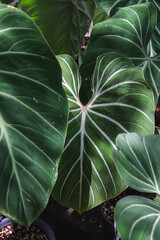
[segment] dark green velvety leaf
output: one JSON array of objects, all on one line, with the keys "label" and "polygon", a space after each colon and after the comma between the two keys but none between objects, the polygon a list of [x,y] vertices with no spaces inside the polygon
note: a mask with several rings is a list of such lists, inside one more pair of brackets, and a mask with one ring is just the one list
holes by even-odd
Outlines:
[{"label": "dark green velvety leaf", "polygon": [[127,56],[134,62],[136,66],[140,66],[143,67],[145,79],[152,89],[154,93],[155,103],[157,103],[160,87],[160,56],[159,54],[153,57],[147,56],[147,47],[154,29],[156,21],[156,10],[152,2],[147,4],[143,4],[131,6],[132,7],[121,8],[114,16],[103,22],[95,25],[93,29],[88,47],[86,52],[84,56],[84,60],[80,70],[81,74],[83,78],[88,78],[92,75],[96,60],[97,56],[103,53],[107,52],[114,51],[118,52]]},{"label": "dark green velvety leaf", "polygon": [[113,150],[113,155],[117,166],[122,176],[127,184],[139,191],[144,192],[152,192],[156,193],[160,195],[160,163],[159,159],[160,153],[160,136],[156,135],[148,136],[140,136],[134,133],[129,134],[122,134],[118,136],[117,141],[117,146],[118,150]]},{"label": "dark green velvety leaf", "polygon": [[160,205],[153,201],[149,199],[143,197],[133,196],[129,196],[131,197],[126,197],[122,199],[118,202],[116,206],[115,215],[116,225],[120,234],[121,238],[121,239],[126,240],[158,240],[160,235]]},{"label": "dark green velvety leaf", "polygon": [[29,226],[34,219],[38,217],[46,205],[50,194],[57,177],[57,169],[64,142],[66,132],[67,112],[67,100],[61,84],[62,79],[60,66],[34,22],[23,12],[15,8],[0,4],[0,104],[0,147],[1,151],[0,160],[0,212],[7,216],[11,219],[24,225]]},{"label": "dark green velvety leaf", "polygon": [[75,209],[80,212],[86,211],[119,194],[126,186],[118,172],[112,157],[112,151],[115,147],[115,139],[118,134],[124,132],[130,132],[134,131],[143,135],[152,134],[154,130],[154,121],[153,98],[151,90],[147,88],[143,78],[142,68],[134,68],[132,62],[125,57],[115,53],[109,53],[98,57],[94,73],[91,80],[92,97],[88,103],[84,106],[79,96],[79,92],[81,84],[81,77],[76,64],[72,58],[66,55],[59,56],[58,59],[62,68],[63,78],[63,85],[69,101],[70,114],[69,115],[68,130],[66,142],[59,168],[59,173],[57,181],[53,190],[53,197],[62,204]]},{"label": "dark green velvety leaf", "polygon": [[158,13],[158,17],[156,25],[152,38],[151,43],[151,47],[150,45],[151,50],[158,52],[160,51],[160,40],[159,42],[160,36],[160,1],[154,0],[108,0],[110,1],[102,0],[95,0],[96,5],[103,11],[110,16],[114,15],[118,9],[120,7],[124,7],[133,5],[138,4],[149,2],[152,2],[156,7]]},{"label": "dark green velvety leaf", "polygon": [[83,0],[79,1],[65,0],[60,1],[54,0],[21,0],[21,6],[22,10],[26,12],[36,23],[42,32],[55,54],[62,54],[66,53],[73,56],[77,52],[78,46],[78,26],[76,18],[76,12],[75,5],[78,9],[80,18],[81,40],[85,34],[88,30],[92,19],[94,14],[95,8],[94,0]]}]

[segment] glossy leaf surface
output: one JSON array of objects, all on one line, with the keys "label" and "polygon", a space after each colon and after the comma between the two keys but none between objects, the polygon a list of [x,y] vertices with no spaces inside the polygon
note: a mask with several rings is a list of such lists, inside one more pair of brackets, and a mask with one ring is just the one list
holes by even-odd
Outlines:
[{"label": "glossy leaf surface", "polygon": [[116,225],[120,234],[121,238],[124,240],[144,240],[148,239],[151,240],[155,240],[159,239],[160,233],[160,205],[153,201],[149,199],[142,197],[135,196],[131,196],[122,199],[117,203],[116,208],[115,215]]},{"label": "glossy leaf surface", "polygon": [[129,185],[133,188],[142,192],[152,192],[160,194],[160,164],[159,160],[160,150],[159,145],[160,147],[160,136],[156,135],[148,136],[140,136],[137,134],[131,133],[133,134],[123,134],[117,137],[117,146],[118,150],[114,150],[113,155],[114,153],[114,158],[117,166],[122,176],[127,183]]},{"label": "glossy leaf surface", "polygon": [[100,56],[97,61],[91,84],[92,92],[92,99],[84,106],[79,98],[79,92],[81,84],[81,78],[79,74],[77,65],[72,58],[66,55],[59,56],[58,59],[62,68],[63,76],[63,85],[68,97],[70,110],[66,143],[60,164],[58,179],[53,190],[53,197],[64,205],[68,206],[75,209],[80,212],[85,211],[96,206],[121,192],[126,186],[120,177],[115,166],[112,156],[112,151],[115,147],[115,139],[118,133],[135,131],[143,135],[153,133],[154,128],[153,119],[153,100],[151,90],[146,87],[143,77],[141,68],[134,68],[133,64],[124,56],[113,53]]},{"label": "glossy leaf surface", "polygon": [[105,21],[94,26],[86,53],[85,54],[83,63],[81,67],[81,74],[83,78],[88,78],[92,75],[96,60],[97,56],[103,53],[113,51],[121,53],[127,56],[134,62],[136,66],[140,66],[143,67],[145,79],[152,89],[154,93],[156,103],[158,99],[160,87],[160,55],[157,55],[151,58],[147,53],[147,47],[154,29],[155,29],[156,17],[156,9],[153,4],[149,3],[136,5],[130,7],[122,8],[112,17]]},{"label": "glossy leaf surface", "polygon": [[138,4],[150,2],[154,4],[156,6],[157,12],[158,13],[156,26],[154,32],[152,36],[151,45],[150,47],[154,49],[154,51],[160,52],[160,40],[159,42],[160,36],[160,2],[155,0],[115,0],[117,1],[113,0],[108,1],[104,0],[95,0],[96,5],[107,14],[110,16],[114,15],[118,9],[120,7],[124,7],[133,5]]},{"label": "glossy leaf surface", "polygon": [[28,226],[34,219],[38,217],[46,205],[50,194],[57,177],[57,169],[60,155],[62,151],[66,131],[67,115],[67,100],[64,92],[62,88],[62,81],[61,70],[59,65],[34,22],[23,12],[15,8],[0,4],[0,104],[0,147],[1,151],[0,158],[0,212],[11,219],[24,225]]},{"label": "glossy leaf surface", "polygon": [[[81,41],[83,36],[87,33],[92,19],[94,14],[95,8],[94,0],[83,0],[79,1],[65,0],[60,1],[54,0],[21,0],[21,9],[27,13],[36,23],[42,32],[47,41],[55,54],[69,54],[74,56],[77,51],[78,47],[78,28],[81,27]],[[76,7],[79,11],[80,23],[80,27],[78,24],[76,18]]]}]

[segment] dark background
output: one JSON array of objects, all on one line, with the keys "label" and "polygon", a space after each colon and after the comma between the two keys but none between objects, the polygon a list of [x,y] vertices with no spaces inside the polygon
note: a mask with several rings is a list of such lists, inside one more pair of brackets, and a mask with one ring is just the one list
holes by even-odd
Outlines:
[{"label": "dark background", "polygon": [[101,213],[100,208],[99,206],[93,209],[81,214],[81,215],[75,211],[69,208],[67,208],[63,206],[57,202],[52,198],[50,198],[49,202],[46,208],[41,215],[40,218],[50,225],[49,226],[53,229],[55,236],[56,240],[63,240],[67,239],[74,240],[113,240],[114,236],[114,233],[113,228],[110,224],[106,222]]}]

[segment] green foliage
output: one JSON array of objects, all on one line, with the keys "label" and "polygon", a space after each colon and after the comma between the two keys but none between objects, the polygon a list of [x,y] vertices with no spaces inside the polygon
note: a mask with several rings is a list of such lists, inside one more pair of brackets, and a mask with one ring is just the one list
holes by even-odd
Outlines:
[{"label": "green foliage", "polygon": [[67,114],[67,100],[64,92],[62,88],[62,79],[60,66],[34,22],[23,12],[15,8],[7,7],[7,5],[0,5],[0,103],[0,147],[1,151],[0,166],[0,212],[7,216],[13,220],[24,225],[29,226],[39,215],[46,206],[52,189],[57,177],[57,169],[60,156],[64,144],[64,140],[66,132]]},{"label": "green foliage", "polygon": [[81,77],[78,71],[78,67],[72,58],[66,55],[59,56],[58,59],[62,69],[63,79],[63,85],[67,95],[69,102],[70,113],[69,117],[67,138],[60,164],[58,178],[53,190],[53,197],[63,204],[75,209],[80,212],[85,211],[98,205],[106,200],[120,193],[126,186],[119,175],[112,158],[112,151],[115,147],[115,139],[118,133],[125,132],[130,132],[134,131],[140,134],[144,135],[153,133],[154,124],[153,103],[152,91],[146,87],[143,77],[141,68],[134,68],[133,63],[123,56],[115,53],[109,53],[98,57],[91,83],[92,97],[86,106],[82,104],[82,99],[79,98],[79,92],[81,85]]},{"label": "green foliage", "polygon": [[122,134],[117,138],[116,145],[118,149],[113,151],[115,161],[118,168],[126,183],[136,190],[143,192],[152,192],[156,193],[160,195],[160,180],[159,182],[160,174],[160,164],[159,160],[160,150],[159,146],[160,144],[160,136],[156,135],[148,136],[140,136],[134,133],[130,134]]},{"label": "green foliage", "polygon": [[[130,134],[120,134],[117,139],[117,150],[113,151],[114,158],[121,175],[127,184],[133,188],[139,191],[143,192],[154,193],[158,196],[160,195],[160,164],[159,160],[160,150],[159,146],[160,144],[160,135],[140,136],[134,133]],[[149,239],[156,240],[159,238],[160,230],[160,205],[153,201],[142,197],[132,196],[120,200],[116,207],[115,218],[118,230],[123,240],[144,240]]]},{"label": "green foliage", "polygon": [[[87,32],[94,14],[95,8],[94,0],[83,0],[79,1],[65,0],[61,1],[53,0],[21,0],[21,9],[27,13],[36,23],[46,39],[55,54],[69,54],[73,56],[75,55],[78,49],[78,44],[79,40],[78,35],[79,27],[81,32],[81,41],[86,32]],[[76,12],[78,10],[80,21],[80,27],[76,18]]]},{"label": "green foliage", "polygon": [[80,69],[81,74],[83,78],[88,78],[92,75],[96,60],[97,56],[105,52],[112,52],[110,51],[118,52],[127,56],[133,61],[135,65],[143,68],[145,78],[147,82],[153,90],[156,104],[158,99],[160,87],[160,56],[159,54],[153,57],[147,54],[147,48],[152,34],[155,27],[156,19],[156,9],[152,3],[148,3],[146,4],[142,4],[136,5],[129,7],[122,8],[112,17],[107,20],[100,23],[94,26],[89,43],[87,50],[84,56],[84,60],[82,65]]},{"label": "green foliage", "polygon": [[[156,1],[139,0],[112,1],[96,0],[65,0],[61,1],[53,0],[21,0],[19,5],[29,16],[19,10],[0,4],[0,97],[1,101],[0,110],[0,142],[1,148],[0,173],[0,212],[17,222],[29,226],[39,215],[45,207],[52,191],[53,197],[61,203],[80,212],[90,209],[115,196],[125,189],[127,183],[140,191],[148,191],[160,194],[159,187],[159,165],[157,161],[159,153],[158,145],[160,136],[145,136],[154,133],[154,111],[153,92],[156,104],[159,96],[160,84],[160,46],[159,42],[160,22],[159,5]],[[116,209],[116,219],[118,228],[123,240],[146,239],[149,234],[156,240],[159,235],[158,222],[160,218],[158,204],[144,198],[130,197],[119,202]],[[81,42],[83,37],[88,30],[92,20],[97,23],[94,27],[81,66]],[[69,114],[67,138],[64,147],[64,142],[66,134],[68,107],[65,91],[68,97],[69,107]],[[78,55],[79,68],[73,59],[67,54]],[[119,136],[116,147],[115,140],[119,133],[126,133]],[[130,220],[126,222],[126,214],[131,215]],[[63,54],[56,57],[52,53]],[[98,7],[95,13],[95,2]],[[141,135],[134,134],[128,132],[135,132]],[[128,227],[124,228],[124,222]],[[137,207],[135,212],[135,203]]]},{"label": "green foliage", "polygon": [[94,25],[98,23],[108,19],[108,15],[101,10],[102,9],[97,8],[96,9],[93,19],[93,23]]},{"label": "green foliage", "polygon": [[143,240],[150,239],[155,240],[159,239],[160,233],[160,205],[153,201],[149,199],[142,197],[135,196],[131,196],[121,199],[117,204],[115,214],[116,223],[122,240]]},{"label": "green foliage", "polygon": [[159,52],[160,50],[160,40],[159,42],[160,36],[160,1],[152,0],[112,0],[108,1],[104,0],[95,0],[96,5],[105,13],[109,15],[107,16],[111,16],[115,14],[119,7],[124,7],[133,5],[137,4],[138,5],[141,3],[146,3],[150,2],[154,4],[156,8],[158,13],[157,20],[154,32],[153,33],[150,44],[151,52],[156,51],[154,52]]}]

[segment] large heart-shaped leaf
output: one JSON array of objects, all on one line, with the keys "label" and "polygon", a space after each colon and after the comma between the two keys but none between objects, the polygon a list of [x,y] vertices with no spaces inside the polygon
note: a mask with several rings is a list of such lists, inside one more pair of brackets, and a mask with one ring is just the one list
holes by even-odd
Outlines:
[{"label": "large heart-shaped leaf", "polygon": [[117,166],[122,176],[127,183],[127,184],[136,189],[142,192],[152,192],[156,193],[160,195],[160,163],[159,159],[160,153],[160,136],[156,135],[148,136],[140,136],[134,133],[128,134],[122,134],[118,136],[117,141],[117,145],[116,143],[118,149],[113,151],[114,158]]},{"label": "large heart-shaped leaf", "polygon": [[59,159],[64,143],[64,139],[66,131],[67,115],[67,100],[64,92],[62,88],[61,78],[61,70],[59,65],[34,22],[23,12],[15,8],[0,4],[0,147],[1,151],[0,158],[0,212],[7,216],[13,220],[27,226],[36,218],[37,218],[46,205],[50,194],[57,177],[57,170]]},{"label": "large heart-shaped leaf", "polygon": [[157,55],[151,58],[147,53],[147,47],[154,29],[156,21],[156,9],[152,3],[148,3],[144,4],[135,5],[130,7],[121,8],[114,16],[107,20],[94,26],[86,53],[84,57],[84,60],[80,70],[83,78],[87,78],[91,76],[94,68],[97,56],[101,54],[106,52],[115,51],[123,54],[127,56],[138,66],[143,67],[144,73],[145,78],[147,82],[151,87],[154,93],[156,103],[158,99],[160,87],[160,55]]},{"label": "large heart-shaped leaf", "polygon": [[142,68],[134,68],[133,64],[124,56],[114,53],[102,55],[98,58],[92,80],[92,97],[88,104],[84,105],[79,97],[79,92],[81,84],[81,78],[79,74],[77,65],[72,58],[66,55],[58,57],[63,73],[63,84],[69,100],[70,112],[68,126],[68,131],[66,143],[60,164],[58,179],[53,190],[53,197],[65,205],[73,208],[80,212],[85,211],[96,206],[121,192],[126,186],[120,177],[118,172],[112,159],[112,151],[115,147],[115,139],[118,133],[134,131],[144,135],[154,132],[153,116],[153,103],[152,92],[147,88],[143,78]]},{"label": "large heart-shaped leaf", "polygon": [[148,2],[152,2],[156,6],[158,14],[157,23],[155,29],[155,30],[152,36],[151,45],[150,47],[154,49],[154,51],[159,51],[160,49],[160,40],[159,42],[160,36],[160,2],[159,2],[155,0],[115,0],[117,1],[113,0],[108,1],[104,0],[95,0],[96,5],[102,10],[105,11],[103,12],[109,15],[107,16],[112,16],[116,12],[119,7],[131,6],[131,5],[144,3]]},{"label": "large heart-shaped leaf", "polygon": [[[36,23],[44,35],[50,46],[55,54],[62,54],[67,53],[73,56],[77,52],[78,46],[78,31],[81,30],[81,41],[85,34],[88,30],[92,19],[94,14],[95,8],[94,0],[83,0],[79,1],[73,0],[64,0],[60,1],[54,0],[21,0],[21,9],[27,13]],[[78,9],[80,21],[80,26],[76,17],[77,9]]]},{"label": "large heart-shaped leaf", "polygon": [[124,198],[119,201],[116,206],[115,214],[116,224],[121,237],[121,239],[126,240],[155,240],[159,239],[160,233],[160,205],[153,201],[149,199],[142,197],[133,196],[129,196],[129,197]]}]

